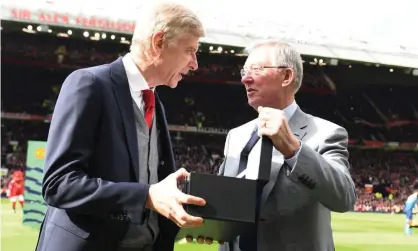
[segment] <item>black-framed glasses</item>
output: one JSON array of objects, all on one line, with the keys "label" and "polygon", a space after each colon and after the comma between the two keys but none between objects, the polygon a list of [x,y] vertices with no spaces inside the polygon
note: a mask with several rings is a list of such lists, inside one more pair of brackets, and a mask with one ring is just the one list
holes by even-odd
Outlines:
[{"label": "black-framed glasses", "polygon": [[240,70],[241,77],[243,77],[245,75],[250,73],[259,74],[265,69],[283,69],[290,68],[287,66],[254,66],[250,68],[244,68]]}]

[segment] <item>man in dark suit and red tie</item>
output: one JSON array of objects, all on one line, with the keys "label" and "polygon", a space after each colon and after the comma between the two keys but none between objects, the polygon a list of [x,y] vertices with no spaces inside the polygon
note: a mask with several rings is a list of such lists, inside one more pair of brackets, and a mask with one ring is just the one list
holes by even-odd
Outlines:
[{"label": "man in dark suit and red tie", "polygon": [[188,215],[183,209],[182,204],[205,205],[203,199],[184,194],[177,187],[177,182],[189,175],[184,169],[175,170],[173,154],[164,109],[155,90],[156,85],[165,85],[175,88],[184,75],[198,67],[196,55],[200,37],[204,36],[204,29],[198,17],[187,8],[174,4],[161,4],[140,13],[133,37],[130,53],[109,64],[77,70],[69,75],[64,82],[52,118],[47,144],[42,193],[48,206],[37,244],[36,251],[148,251],[152,250],[169,251],[174,250],[174,239],[180,227],[200,226],[204,219]]}]

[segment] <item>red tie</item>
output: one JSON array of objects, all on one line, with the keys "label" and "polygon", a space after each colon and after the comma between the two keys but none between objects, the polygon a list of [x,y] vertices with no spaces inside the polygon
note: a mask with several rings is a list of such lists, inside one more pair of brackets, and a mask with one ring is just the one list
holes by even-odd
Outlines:
[{"label": "red tie", "polygon": [[150,129],[152,124],[154,112],[155,106],[155,98],[154,93],[153,91],[148,89],[149,90],[144,90],[142,91],[144,104],[145,104],[144,111],[144,117],[147,124]]}]

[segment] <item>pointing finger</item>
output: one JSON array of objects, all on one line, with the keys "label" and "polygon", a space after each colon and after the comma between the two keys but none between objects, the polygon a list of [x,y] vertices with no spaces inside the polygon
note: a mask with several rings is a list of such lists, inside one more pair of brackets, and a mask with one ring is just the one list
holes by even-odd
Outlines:
[{"label": "pointing finger", "polygon": [[179,223],[181,227],[197,226],[201,226],[203,223],[203,218],[199,217],[192,216],[186,213],[186,212],[182,206],[178,204],[174,205],[173,204],[174,214],[174,219]]},{"label": "pointing finger", "polygon": [[195,196],[189,195],[182,193],[181,194],[178,199],[179,202],[183,204],[190,204],[200,206],[204,206],[206,203],[207,202],[203,199]]}]

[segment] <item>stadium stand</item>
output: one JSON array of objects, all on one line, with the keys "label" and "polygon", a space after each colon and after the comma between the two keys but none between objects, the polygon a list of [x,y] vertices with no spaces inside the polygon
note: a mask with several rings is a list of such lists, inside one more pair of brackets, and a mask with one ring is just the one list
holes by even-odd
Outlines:
[{"label": "stadium stand", "polygon": [[[418,92],[417,77],[407,74],[401,69],[396,69],[392,72],[385,67],[355,63],[348,63],[335,66],[320,66],[312,64],[307,59],[304,64],[305,72],[303,87],[297,95],[296,100],[304,111],[331,121],[347,128],[350,136],[351,173],[356,183],[359,198],[355,210],[365,212],[369,211],[382,212],[401,212],[405,196],[409,195],[411,185],[418,181],[418,157],[417,152],[418,132],[418,101],[415,96]],[[6,33],[7,39],[1,40],[2,66],[2,167],[12,171],[25,169],[26,144],[27,140],[46,140],[48,129],[48,120],[53,110],[54,104],[63,80],[71,71],[83,67],[110,62],[128,51],[128,44],[103,42],[20,33]],[[199,70],[190,74],[176,89],[159,88],[158,92],[167,110],[167,118],[170,125],[202,128],[218,128],[221,133],[207,133],[172,131],[172,138],[178,167],[184,167],[191,171],[216,173],[221,162],[226,130],[244,123],[254,118],[256,114],[248,105],[244,88],[240,84],[239,71],[246,59],[232,54],[217,54],[201,51],[199,55]],[[6,187],[9,177],[5,176],[2,180],[2,187]]]}]

